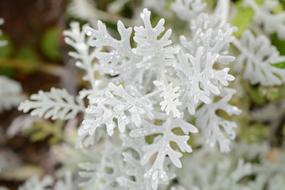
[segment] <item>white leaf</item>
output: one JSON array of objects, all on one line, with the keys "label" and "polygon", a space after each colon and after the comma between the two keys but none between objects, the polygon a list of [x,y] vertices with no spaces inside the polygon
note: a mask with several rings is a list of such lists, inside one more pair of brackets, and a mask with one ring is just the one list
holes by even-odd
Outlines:
[{"label": "white leaf", "polygon": [[[153,189],[157,189],[158,185],[162,182],[168,181],[168,177],[165,171],[164,166],[167,156],[175,166],[180,168],[182,165],[180,159],[182,157],[182,153],[177,150],[173,149],[170,144],[172,142],[176,143],[182,152],[192,152],[192,149],[188,143],[189,138],[190,138],[188,133],[197,133],[198,131],[196,127],[180,119],[168,118],[161,126],[157,126],[148,122],[144,122],[143,127],[138,129],[133,129],[130,134],[131,137],[142,137],[150,135],[158,135],[152,144],[146,145],[143,147],[144,155],[140,163],[145,164],[149,162],[153,162],[151,169],[145,173],[145,178],[151,179]],[[181,128],[185,135],[176,135],[172,130],[177,128]]]},{"label": "white leaf", "polygon": [[185,156],[185,159],[182,160],[184,164],[182,169],[177,172],[177,177],[179,181],[179,185],[183,185],[184,189],[203,190],[228,190],[230,186],[230,190],[252,190],[242,179],[249,176],[254,174],[250,163],[246,163],[238,157],[230,155],[223,155],[215,151],[211,151],[204,149],[200,149],[190,156]]},{"label": "white leaf", "polygon": [[86,34],[86,31],[88,27],[87,25],[84,25],[81,30],[80,24],[76,22],[72,22],[70,25],[70,29],[65,31],[64,30],[65,42],[73,48],[74,48],[74,51],[73,51],[68,54],[77,60],[75,61],[77,61],[75,65],[86,72],[86,75],[82,78],[88,81],[92,86],[93,88],[95,81],[95,69],[94,62],[96,57],[95,54],[95,49],[89,46],[89,42],[90,40]]},{"label": "white leaf", "polygon": [[84,188],[92,187],[93,190],[95,186],[99,190],[125,190],[121,186],[117,181],[119,177],[123,176],[124,172],[123,167],[123,158],[121,154],[121,147],[117,144],[113,142],[106,142],[102,145],[100,149],[100,153],[97,159],[90,162],[84,162],[79,164],[80,171],[78,172],[82,182],[79,185]]},{"label": "white leaf", "polygon": [[118,20],[117,27],[118,31],[120,35],[120,40],[115,39],[109,34],[105,25],[100,21],[98,20],[97,29],[88,28],[87,32],[90,37],[89,45],[96,48],[96,56],[100,62],[97,66],[98,70],[105,74],[109,74],[113,76],[120,75],[116,79],[117,81],[121,81],[127,82],[136,81],[135,78],[139,80],[140,76],[139,71],[136,66],[135,63],[139,61],[140,57],[134,53],[131,46],[131,42],[132,28],[126,28],[122,22]]},{"label": "white leaf", "polygon": [[264,0],[263,4],[260,6],[254,1],[256,0],[245,0],[244,4],[251,7],[254,11],[254,22],[257,27],[262,27],[264,31],[268,34],[270,34],[277,33],[278,37],[282,39],[285,39],[285,15],[284,11],[283,11],[279,13],[274,13],[274,9],[278,7],[280,5],[278,1],[270,0]]},{"label": "white leaf", "polygon": [[19,189],[20,190],[48,190],[51,188],[49,188],[52,184],[53,183],[53,179],[49,176],[44,177],[41,181],[36,177],[34,177],[36,176],[32,177],[25,182],[24,185],[20,186]]},{"label": "white leaf", "polygon": [[272,46],[269,40],[266,36],[263,35],[256,37],[250,32],[248,31],[243,34],[239,42],[235,40],[234,45],[240,50],[240,54],[234,66],[237,71],[242,73],[244,78],[250,80],[251,84],[255,84],[259,83],[266,86],[277,85],[282,84],[285,80],[285,70],[274,67],[273,64],[278,63],[285,61],[285,57],[280,55],[276,47]]},{"label": "white leaf", "polygon": [[221,110],[225,111],[229,115],[238,115],[241,111],[237,107],[233,106],[228,103],[232,97],[235,91],[230,89],[226,89],[223,93],[223,97],[218,101],[210,104],[206,104],[201,107],[196,113],[197,121],[197,127],[201,128],[202,133],[204,137],[203,137],[202,141],[211,146],[214,146],[218,142],[221,152],[230,152],[230,140],[234,140],[236,135],[234,130],[237,126],[236,122],[229,121],[217,115],[217,111]]},{"label": "white leaf", "polygon": [[181,104],[180,100],[179,99],[179,87],[173,87],[172,83],[168,84],[158,81],[154,81],[154,83],[162,92],[160,96],[164,99],[163,100],[160,104],[161,105],[161,109],[167,113],[169,116],[170,114],[170,113],[175,117],[182,117],[182,114],[178,108]]},{"label": "white leaf", "polygon": [[222,87],[229,85],[229,82],[234,80],[234,77],[228,73],[230,69],[226,68],[218,70],[213,65],[219,60],[219,56],[206,51],[203,47],[197,48],[196,54],[192,55],[181,51],[178,55],[178,62],[175,67],[177,74],[180,79],[181,99],[182,105],[187,108],[190,114],[194,114],[197,106],[202,102],[208,104],[211,102],[212,95],[219,95]]},{"label": "white leaf", "polygon": [[233,40],[233,33],[235,32],[235,28],[217,18],[217,17],[209,15],[205,13],[203,13],[193,20],[191,24],[192,40],[187,40],[183,35],[180,40],[182,45],[190,54],[194,55],[199,47],[203,47],[207,51],[213,54],[218,54],[222,58],[224,57],[229,58],[229,62],[220,62],[223,64],[227,64],[235,59],[233,56],[228,55],[228,48],[230,44]]},{"label": "white leaf", "polygon": [[66,90],[64,89],[60,89],[52,88],[50,92],[47,92],[39,91],[39,93],[31,96],[30,99],[25,101],[20,104],[19,109],[20,110],[26,113],[27,112],[31,111],[31,115],[33,116],[37,116],[46,118],[57,119],[70,119],[75,117],[78,113],[83,111],[84,109],[83,102],[78,98],[75,99],[72,95],[68,94]]},{"label": "white leaf", "polygon": [[179,18],[187,22],[189,22],[191,21],[201,13],[206,8],[206,4],[201,0],[175,0],[175,1],[172,5],[172,10],[176,13]]},{"label": "white leaf", "polygon": [[21,84],[8,78],[3,76],[0,76],[0,112],[4,110],[10,109],[10,108],[18,106],[20,102],[24,99],[24,96],[22,94],[22,89]]},{"label": "white leaf", "polygon": [[86,116],[79,130],[79,134],[80,136],[88,134],[91,136],[95,133],[96,129],[100,127],[106,127],[109,136],[113,135],[114,129],[117,127],[122,134],[130,123],[136,126],[140,128],[143,118],[152,118],[152,103],[148,99],[143,96],[133,87],[125,89],[120,85],[118,86],[112,83],[110,83],[107,88],[94,94],[90,96],[90,104],[86,110]]},{"label": "white leaf", "polygon": [[178,49],[172,46],[172,42],[170,38],[172,33],[171,29],[165,30],[164,24],[166,20],[162,19],[158,21],[157,25],[153,27],[151,23],[151,13],[148,9],[144,9],[140,16],[143,21],[143,26],[135,27],[134,29],[135,31],[134,40],[137,44],[137,48],[134,48],[134,52],[138,55],[143,56],[142,60],[138,64],[137,62],[137,67],[144,70],[150,70],[154,72],[159,75],[163,72],[165,67],[171,65],[174,60],[174,54],[177,53]]}]

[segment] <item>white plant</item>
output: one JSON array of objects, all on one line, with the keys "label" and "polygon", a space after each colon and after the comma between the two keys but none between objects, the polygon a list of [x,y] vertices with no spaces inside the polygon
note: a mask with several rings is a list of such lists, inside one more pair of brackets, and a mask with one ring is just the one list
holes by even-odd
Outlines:
[{"label": "white plant", "polygon": [[75,49],[69,53],[70,56],[76,59],[76,63],[75,64],[78,68],[83,70],[85,73],[83,79],[89,82],[92,87],[94,88],[95,82],[95,64],[94,64],[96,56],[95,57],[95,52],[94,48],[90,47],[89,42],[88,44],[89,39],[86,35],[85,32],[87,28],[87,25],[83,26],[81,31],[81,29],[79,23],[73,22],[70,25],[70,30],[65,31],[64,34],[65,38],[65,42],[73,48]]},{"label": "white plant", "polygon": [[[130,81],[136,77],[140,77],[140,71],[136,68],[135,64],[140,58],[132,51],[130,39],[132,32],[132,28],[126,28],[123,23],[119,21],[117,25],[118,31],[120,35],[120,40],[115,39],[109,34],[105,25],[100,21],[98,21],[98,28],[96,31],[89,27],[88,34],[92,36],[89,44],[96,47],[96,57],[100,60],[100,64],[95,65],[100,72],[114,76],[115,75],[119,75],[119,78],[124,82]],[[104,38],[101,37],[104,36]]]},{"label": "white plant", "polygon": [[179,18],[187,22],[190,22],[202,12],[205,10],[206,6],[206,4],[201,0],[176,0],[172,5],[172,10],[176,13]]},{"label": "white plant", "polygon": [[228,121],[217,115],[217,111],[221,111],[221,110],[225,112],[229,115],[239,115],[241,111],[236,107],[229,104],[229,102],[235,92],[234,90],[229,89],[225,89],[223,96],[219,101],[210,104],[204,105],[198,110],[196,115],[197,117],[197,127],[201,128],[202,133],[205,137],[202,139],[206,139],[206,143],[213,147],[218,142],[219,147],[222,152],[230,152],[230,140],[234,140],[236,135],[235,133],[235,129],[237,126],[236,122]]},{"label": "white plant", "polygon": [[234,66],[236,70],[242,74],[244,79],[248,79],[252,84],[256,84],[260,83],[262,85],[266,86],[279,85],[285,82],[285,70],[274,67],[273,64],[280,63],[285,61],[285,57],[280,55],[277,49],[271,44],[269,40],[266,36],[262,35],[255,37],[250,31],[246,31],[238,42],[236,39],[234,42],[235,47],[237,47],[240,52],[240,54]]},{"label": "white plant", "polygon": [[174,87],[172,83],[168,84],[165,84],[159,81],[154,81],[154,84],[162,91],[160,95],[163,99],[164,100],[160,103],[161,109],[161,110],[165,111],[167,115],[173,115],[173,117],[177,117],[178,118],[182,117],[182,114],[178,108],[182,104],[179,99],[179,87]]},{"label": "white plant", "polygon": [[260,164],[255,166],[253,172],[256,176],[255,180],[250,182],[249,184],[250,190],[266,189],[273,190],[279,189],[283,184],[284,186],[284,180],[282,180],[285,176],[285,168],[283,164],[285,159],[285,155],[283,150],[273,149],[267,151],[265,155],[260,157]]},{"label": "white plant", "polygon": [[[85,184],[94,184],[99,189],[134,189],[134,184],[140,184],[139,188],[149,190],[163,189],[163,185],[168,184],[173,177],[172,173],[168,171],[174,166],[181,168],[183,153],[193,152],[189,142],[190,135],[199,132],[191,121],[191,117],[198,118],[194,115],[198,107],[203,106],[199,111],[201,112],[206,106],[210,106],[214,112],[210,111],[205,116],[207,120],[213,119],[214,125],[210,122],[201,124],[201,129],[206,133],[222,126],[226,132],[232,132],[232,124],[226,127],[219,116],[214,115],[217,109],[224,109],[230,113],[237,114],[237,110],[227,104],[233,94],[229,95],[223,93],[225,89],[234,78],[229,72],[228,63],[234,60],[234,57],[229,55],[227,51],[232,38],[233,28],[223,22],[217,21],[213,23],[207,22],[208,16],[202,16],[194,22],[196,27],[192,28],[193,38],[183,38],[180,43],[175,43],[171,40],[172,34],[171,29],[165,29],[165,19],[160,19],[154,27],[151,21],[151,12],[146,9],[141,12],[142,26],[126,27],[119,20],[117,26],[120,39],[116,39],[110,35],[104,23],[99,21],[96,29],[84,25],[81,31],[79,24],[71,23],[71,29],[65,32],[66,42],[75,49],[70,55],[77,60],[76,66],[85,72],[84,79],[90,83],[91,89],[83,90],[79,92],[81,99],[75,98],[63,90],[53,89],[49,92],[45,93],[41,91],[37,94],[31,96],[31,100],[22,103],[20,109],[26,112],[31,110],[31,114],[53,119],[67,119],[75,117],[77,113],[84,111],[84,119],[78,130],[78,140],[82,148],[86,148],[87,144],[99,152],[101,146],[105,147],[98,161],[81,163],[81,177],[86,178]],[[132,148],[125,145],[123,135],[132,140],[127,142],[139,142],[139,144],[131,154],[128,150]],[[220,137],[203,135],[204,141],[218,141]],[[137,164],[141,172],[130,170],[131,164]],[[216,96],[221,96],[221,102],[217,103],[213,101]],[[221,150],[228,149],[228,140]],[[113,142],[117,137],[124,142]],[[82,104],[85,97],[86,105]],[[154,140],[148,142],[148,137]],[[204,117],[200,114],[200,121]]]},{"label": "white plant", "polygon": [[[181,93],[182,99],[182,105],[186,106],[190,114],[194,114],[196,108],[201,102],[208,104],[210,103],[213,95],[220,95],[222,89],[230,84],[228,83],[234,80],[234,76],[230,75],[227,65],[235,59],[233,56],[229,55],[228,49],[229,45],[233,40],[233,32],[236,30],[228,24],[213,16],[208,15],[204,13],[200,13],[191,23],[191,32],[192,36],[191,40],[181,35],[180,39],[183,49],[178,55],[179,64],[174,65],[178,71],[178,76],[180,79],[182,86],[181,88],[183,92]],[[185,99],[191,100],[185,103]],[[215,66],[219,63],[219,67]]]},{"label": "white plant", "polygon": [[252,166],[248,163],[246,163],[242,160],[238,158],[232,157],[229,155],[217,155],[216,153],[209,151],[201,150],[197,151],[195,155],[191,157],[185,157],[183,160],[185,164],[182,170],[179,171],[177,178],[182,186],[185,187],[182,189],[193,190],[225,190],[229,189],[236,190],[249,190],[247,183],[241,183],[240,180],[245,177],[251,175],[253,172]]},{"label": "white plant", "polygon": [[22,94],[22,88],[20,84],[19,83],[4,76],[0,76],[0,111],[6,110],[18,106],[21,101],[23,101],[24,97]]},{"label": "white plant", "polygon": [[96,6],[95,1],[89,0],[71,0],[69,4],[67,10],[67,12],[71,15],[75,17],[77,17],[81,19],[84,19],[94,24],[97,19],[96,10]]},{"label": "white plant", "polygon": [[79,165],[80,169],[79,176],[85,181],[79,185],[83,186],[93,186],[97,188],[95,189],[102,190],[108,189],[113,190],[123,190],[122,186],[116,180],[124,174],[123,169],[123,162],[121,152],[121,147],[112,142],[106,141],[101,149],[101,154],[97,161],[81,163]]},{"label": "white plant", "polygon": [[278,6],[279,6],[279,2],[278,1],[268,0],[264,0],[263,4],[260,6],[257,4],[255,0],[245,0],[245,5],[251,7],[254,11],[254,20],[255,26],[253,27],[262,27],[265,33],[270,34],[277,33],[278,37],[282,39],[285,39],[285,13],[283,12],[278,13],[274,13],[274,9]]},{"label": "white plant", "polygon": [[[64,89],[52,88],[50,92],[45,92],[41,91],[37,94],[31,95],[31,100],[27,100],[20,105],[19,109],[25,112],[33,111],[30,113],[36,116],[54,119],[71,119],[75,117],[78,113],[83,111],[85,107],[82,99],[86,97],[91,91],[84,90],[80,91],[80,97],[75,97],[71,95]],[[86,26],[84,26],[82,31],[78,23],[71,23],[71,29],[64,33],[66,43],[73,47],[74,51],[70,52],[70,56],[74,57],[76,60],[76,66],[81,69],[85,72],[83,79],[89,82],[93,89],[95,89],[97,84],[95,81],[95,68],[94,63],[95,57],[95,53],[94,49],[89,46],[87,42],[88,38],[85,33]]]},{"label": "white plant", "polygon": [[180,89],[182,89],[181,96],[181,101],[183,106],[187,108],[187,109],[190,114],[194,114],[197,106],[202,102],[208,104],[210,103],[213,95],[219,95],[223,86],[228,86],[230,81],[234,80],[234,77],[227,72],[229,72],[229,68],[218,70],[213,65],[219,60],[220,56],[217,54],[213,54],[209,52],[201,45],[196,51],[194,55],[187,53],[181,52],[178,56],[178,62],[175,66],[177,70],[177,74],[180,79],[181,83]]},{"label": "white plant", "polygon": [[19,187],[19,190],[50,190],[53,183],[53,179],[49,176],[44,177],[42,180],[40,180],[36,177],[34,177],[36,176],[32,177],[25,182],[25,184]]},{"label": "white plant", "polygon": [[137,47],[133,49],[134,53],[142,57],[140,61],[135,65],[141,70],[145,72],[153,73],[157,79],[165,77],[165,70],[173,64],[175,60],[174,58],[176,53],[178,52],[178,48],[173,45],[171,38],[172,30],[170,29],[165,30],[164,23],[165,25],[165,20],[161,18],[155,27],[152,26],[151,21],[151,12],[146,9],[145,8],[141,14],[141,18],[143,22],[143,26],[134,27],[135,32],[133,40],[137,43]]},{"label": "white plant", "polygon": [[31,115],[33,116],[37,116],[42,117],[46,119],[48,118],[55,119],[70,119],[75,117],[79,112],[83,111],[84,107],[83,106],[83,102],[78,98],[74,99],[73,95],[68,94],[66,90],[64,89],[60,89],[52,88],[50,92],[47,92],[39,91],[39,93],[31,96],[31,100],[27,100],[20,104],[19,109],[25,112],[31,111]]},{"label": "white plant", "polygon": [[86,109],[86,113],[89,117],[84,120],[80,129],[79,130],[79,136],[83,136],[87,133],[92,136],[95,132],[98,127],[105,126],[109,135],[113,135],[114,130],[117,126],[120,132],[125,132],[127,125],[131,123],[140,128],[142,122],[143,116],[150,118],[152,118],[152,103],[147,98],[140,95],[136,89],[132,88],[128,88],[127,91],[121,86],[117,86],[111,82],[106,89],[102,92],[97,93],[90,96],[90,106]]},{"label": "white plant", "polygon": [[143,8],[149,8],[147,9],[153,10],[161,15],[167,16],[168,13],[165,10],[165,9],[167,5],[167,1],[163,0],[155,0],[157,1],[149,0],[143,0],[142,5]]},{"label": "white plant", "polygon": [[[239,41],[232,36],[236,29],[227,23],[230,0],[218,0],[215,12],[205,14],[206,4],[201,0],[176,0],[171,6],[178,17],[190,24],[189,35],[181,36],[179,42],[173,42],[172,30],[165,27],[165,20],[161,19],[154,25],[150,10],[144,9],[140,15],[142,22],[139,26],[125,26],[122,21],[117,22],[118,38],[115,38],[102,21],[98,21],[95,29],[86,25],[80,27],[79,23],[72,23],[70,29],[64,32],[65,40],[74,50],[69,54],[76,59],[76,66],[84,72],[84,80],[90,84],[90,89],[84,89],[79,92],[79,96],[74,97],[65,90],[52,88],[50,92],[40,92],[21,104],[19,109],[37,116],[54,119],[73,119],[79,113],[84,112],[84,118],[77,131],[78,149],[69,144],[57,147],[56,153],[65,163],[61,172],[68,170],[73,173],[65,175],[64,179],[55,183],[55,190],[63,189],[70,190],[78,189],[115,190],[217,190],[240,189],[244,190],[263,189],[267,186],[274,190],[284,186],[279,174],[285,171],[280,165],[269,167],[266,161],[261,160],[262,166],[254,171],[250,165],[236,158],[241,154],[247,154],[246,159],[252,159],[265,153],[253,147],[249,149],[250,154],[238,150],[238,155],[224,157],[220,154],[209,154],[205,151],[206,145],[217,146],[221,152],[230,152],[231,141],[235,139],[237,124],[229,118],[242,112],[230,102],[236,91],[228,87],[235,78],[230,72],[229,63],[234,62],[236,58],[230,54],[229,47],[232,42],[240,52],[235,68],[253,84],[270,85],[283,84],[285,77],[284,70],[275,68],[271,65],[285,60],[270,43],[269,39],[263,35],[256,38],[252,33],[246,32]],[[252,0],[246,0],[246,5],[252,7],[255,13],[254,21],[259,28],[262,24],[266,34],[277,33],[279,37],[284,37],[284,13],[271,14],[276,4],[268,0],[260,7]],[[52,183],[48,180],[40,181],[33,177],[19,190],[47,190]],[[166,6],[165,0],[155,1],[145,0],[143,4],[159,12]],[[80,15],[88,19],[93,18],[88,2],[73,1],[82,6]],[[195,143],[202,146],[195,154],[188,156],[192,151],[190,136],[200,132]],[[114,12],[126,4],[128,0],[114,2],[111,8]],[[252,174],[256,175],[256,180],[251,180],[252,183],[244,183],[243,179]],[[269,19],[274,20],[274,27]],[[177,179],[177,184],[171,181]],[[273,180],[269,181],[271,174]],[[81,187],[76,186],[80,183]]]},{"label": "white plant", "polygon": [[206,50],[214,54],[218,54],[220,57],[221,63],[228,63],[234,60],[233,56],[229,55],[229,44],[234,40],[233,34],[236,29],[226,22],[217,17],[204,13],[202,13],[196,18],[192,20],[191,27],[192,40],[188,43],[184,36],[181,37],[181,42],[186,49],[190,52],[194,53],[196,48],[195,47],[203,46]]},{"label": "white plant", "polygon": [[[153,141],[153,143],[148,145],[143,146],[144,155],[141,160],[141,164],[147,164],[151,159],[153,163],[149,171],[145,172],[145,178],[151,179],[152,183],[152,188],[157,190],[159,183],[169,181],[169,177],[167,175],[164,168],[166,159],[170,159],[170,160],[176,167],[181,168],[182,164],[180,160],[183,154],[176,150],[171,147],[171,142],[176,143],[178,147],[181,152],[192,152],[192,149],[188,143],[189,137],[189,133],[197,133],[198,131],[194,126],[180,119],[168,118],[161,126],[157,126],[147,122],[144,123],[144,127],[139,129],[135,129],[131,131],[130,136],[133,137],[142,137],[150,135],[157,135]],[[183,131],[183,135],[177,135],[172,131],[175,129],[180,129]]]},{"label": "white plant", "polygon": [[145,143],[143,137],[141,138],[134,138],[136,139],[131,138],[126,135],[121,135],[123,150],[122,156],[124,163],[124,171],[125,169],[124,175],[119,177],[117,180],[120,185],[125,188],[131,190],[151,190],[151,180],[145,178],[144,175],[147,170],[148,170],[149,166],[150,165],[142,165],[140,164],[140,160],[143,156],[143,151],[141,148]]}]

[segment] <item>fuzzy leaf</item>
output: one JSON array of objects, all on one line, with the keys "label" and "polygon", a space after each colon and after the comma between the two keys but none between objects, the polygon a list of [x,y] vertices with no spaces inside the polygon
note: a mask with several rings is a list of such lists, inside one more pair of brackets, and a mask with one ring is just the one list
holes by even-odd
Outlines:
[{"label": "fuzzy leaf", "polygon": [[250,80],[251,84],[255,84],[259,83],[266,86],[277,85],[282,84],[285,80],[285,70],[274,67],[274,64],[279,63],[285,61],[285,57],[280,55],[276,48],[277,47],[272,46],[269,40],[266,36],[263,35],[256,37],[250,32],[246,31],[240,40],[240,42],[236,41],[234,43],[241,53],[240,54],[234,66],[237,71],[242,73],[244,78]]},{"label": "fuzzy leaf", "polygon": [[84,107],[83,102],[78,98],[75,99],[72,95],[68,94],[66,90],[62,89],[60,89],[52,88],[50,92],[45,92],[41,91],[37,94],[32,95],[30,99],[25,101],[20,104],[19,109],[20,110],[26,113],[27,112],[31,111],[31,115],[33,116],[37,116],[46,118],[57,119],[70,119],[75,117],[78,113],[83,111]]}]

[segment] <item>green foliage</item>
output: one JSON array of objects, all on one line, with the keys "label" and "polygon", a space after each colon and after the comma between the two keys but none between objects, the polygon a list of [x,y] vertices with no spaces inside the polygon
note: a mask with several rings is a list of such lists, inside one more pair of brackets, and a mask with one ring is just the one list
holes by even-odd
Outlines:
[{"label": "green foliage", "polygon": [[7,42],[5,46],[1,47],[0,56],[0,58],[7,58],[11,56],[14,50],[14,47],[12,42],[8,36],[4,34],[5,35],[0,35],[0,41],[5,41]]},{"label": "green foliage", "polygon": [[[281,55],[285,55],[285,40],[282,40],[278,38],[276,34],[272,36],[271,39],[273,45],[277,48]],[[275,67],[280,68],[281,68],[285,69],[285,61],[283,62],[274,64]]]},{"label": "green foliage", "polygon": [[274,64],[272,65],[277,68],[285,69],[285,62],[283,62]]},{"label": "green foliage", "polygon": [[9,76],[7,77],[12,77],[16,75],[16,73],[13,69],[7,68],[0,68],[0,75]]},{"label": "green foliage", "polygon": [[217,1],[215,0],[204,0],[204,1],[210,9],[214,9],[215,5],[216,7]]},{"label": "green foliage", "polygon": [[[282,40],[278,38],[276,34],[275,34],[271,36],[271,41],[273,45],[277,48],[281,55],[285,55],[285,40]],[[282,6],[285,6],[285,0],[279,0],[280,2],[279,6],[277,6],[277,8],[273,11],[276,13],[278,13],[284,11],[284,7]],[[285,69],[285,61],[283,62],[274,64],[275,67]]]},{"label": "green foliage", "polygon": [[279,88],[275,87],[270,87],[272,88],[268,88],[266,94],[266,98],[270,101],[274,101],[279,99],[282,98],[281,94],[281,90],[280,92]]},{"label": "green foliage", "polygon": [[54,60],[58,60],[60,57],[60,42],[61,32],[58,28],[54,27],[48,29],[43,36],[41,43],[41,47],[43,52],[49,59]]},{"label": "green foliage", "polygon": [[254,15],[254,13],[252,9],[243,5],[243,1],[242,0],[237,3],[236,4],[237,13],[233,19],[232,19],[231,23],[232,25],[237,27],[237,31],[235,34],[236,37],[240,37],[243,33],[244,32],[247,30],[250,25],[252,21],[252,19]]},{"label": "green foliage", "polygon": [[258,123],[257,123],[253,125],[242,125],[240,129],[240,136],[239,136],[241,140],[247,143],[256,143],[260,142],[264,139],[268,138],[269,134],[269,129],[268,127]]},{"label": "green foliage", "polygon": [[254,86],[250,85],[248,82],[244,81],[243,83],[243,87],[247,93],[249,97],[249,99],[248,101],[258,106],[262,106],[269,102],[276,101],[278,101],[284,98],[285,98],[285,87],[284,85],[280,86],[274,86],[270,87],[258,86],[260,85]]},{"label": "green foliage", "polygon": [[258,87],[260,86],[255,87],[251,86],[248,82],[244,82],[243,85],[244,89],[245,89],[249,96],[251,101],[255,104],[259,106],[261,106],[265,104],[266,102],[266,100],[264,92],[261,88]]},{"label": "green foliage", "polygon": [[[0,41],[5,41],[6,43],[6,45],[2,47],[1,46],[0,55],[0,59],[5,59],[11,57],[11,55],[12,55],[14,51],[14,47],[12,42],[10,38],[7,35],[3,34],[4,35],[0,35]],[[4,75],[9,77],[13,77],[16,74],[15,71],[9,68],[6,68],[0,67],[0,75]]]},{"label": "green foliage", "polygon": [[21,47],[17,53],[16,57],[19,59],[24,60],[28,60],[35,61],[39,60],[38,56],[34,49],[32,47],[28,46],[24,46],[22,47]]},{"label": "green foliage", "polygon": [[[231,23],[232,25],[237,27],[237,31],[235,34],[236,37],[240,37],[243,33],[244,32],[248,29],[252,21],[254,15],[254,11],[249,7],[244,6],[244,0],[239,0],[236,4],[236,12],[237,12],[233,19],[232,18]],[[256,2],[260,5],[262,4],[264,0],[256,0]]]},{"label": "green foliage", "polygon": [[55,144],[62,140],[63,136],[62,131],[63,122],[62,121],[58,121],[54,123],[49,122],[45,121],[40,121],[42,122],[35,122],[33,126],[30,128],[23,131],[23,134],[29,138],[32,142],[36,142],[46,140],[48,137],[50,145],[51,144]]}]

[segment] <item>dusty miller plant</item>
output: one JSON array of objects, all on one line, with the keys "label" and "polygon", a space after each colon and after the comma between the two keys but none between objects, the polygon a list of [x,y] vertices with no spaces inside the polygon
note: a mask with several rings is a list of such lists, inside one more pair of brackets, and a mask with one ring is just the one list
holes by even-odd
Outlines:
[{"label": "dusty miller plant", "polygon": [[[253,84],[272,85],[284,83],[284,71],[271,65],[284,59],[265,37],[246,31],[240,40],[233,36],[236,29],[227,23],[230,2],[226,0],[219,0],[216,9],[213,13],[206,13],[206,4],[199,0],[176,0],[172,7],[173,11],[181,18],[192,18],[186,20],[190,27],[190,36],[181,36],[179,42],[172,41],[172,30],[165,27],[165,19],[160,19],[156,24],[151,21],[151,13],[147,8],[140,13],[141,25],[133,27],[126,27],[121,21],[117,21],[117,30],[120,38],[114,38],[108,31],[106,26],[102,21],[98,21],[96,29],[85,25],[81,28],[79,23],[71,23],[70,29],[64,32],[66,43],[74,49],[70,54],[76,61],[76,66],[84,72],[84,78],[90,85],[90,89],[82,89],[76,97],[70,94],[64,89],[57,89],[53,88],[48,92],[41,91],[22,103],[18,108],[25,112],[31,111],[31,115],[53,119],[72,119],[79,113],[84,113],[84,118],[78,130],[78,148],[95,151],[101,154],[96,161],[79,163],[80,175],[83,181],[80,185],[86,188],[92,186],[97,189],[131,189],[151,190],[164,189],[172,186],[171,180],[175,178],[176,168],[183,168],[183,155],[193,152],[189,142],[190,135],[197,137],[197,142],[203,146],[217,147],[222,152],[230,152],[231,141],[235,139],[237,123],[222,116],[218,111],[223,111],[229,116],[241,114],[240,110],[230,102],[236,91],[228,86],[235,78],[230,72],[230,64]],[[231,172],[231,161],[224,161],[216,166],[212,165],[205,166],[205,171],[209,176],[216,172],[221,173],[225,177],[230,175],[226,185],[231,185],[236,189],[242,188],[237,182],[243,177],[250,173],[247,165],[241,161],[236,166],[236,172]],[[264,8],[260,8],[252,1],[246,1],[245,6],[250,6],[254,9],[256,14],[254,27],[260,23],[264,26],[267,33],[276,32],[281,36],[282,26],[275,28],[271,28],[266,18],[271,16],[280,21]],[[229,45],[234,45],[240,52],[236,60],[229,50]],[[208,189],[211,185],[206,180],[193,189]],[[217,178],[216,189],[223,189],[221,179]],[[182,189],[189,188],[180,186],[171,189]],[[202,173],[195,171],[197,175],[201,177]],[[243,168],[249,172],[242,173]]]}]

